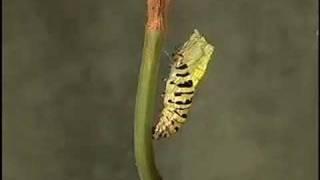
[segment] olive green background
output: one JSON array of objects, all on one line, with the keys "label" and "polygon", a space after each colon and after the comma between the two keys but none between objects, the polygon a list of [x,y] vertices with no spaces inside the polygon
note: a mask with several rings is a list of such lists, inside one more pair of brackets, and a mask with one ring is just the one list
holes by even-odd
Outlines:
[{"label": "olive green background", "polygon": [[[4,82],[3,159],[4,180],[137,180],[138,176],[135,168],[133,148],[133,121],[135,98],[142,46],[145,17],[145,0],[110,1],[103,0],[4,0]],[[185,41],[195,27],[217,48],[214,61],[210,64],[206,78],[195,99],[189,121],[180,133],[170,140],[155,143],[157,163],[164,180],[315,180],[317,176],[317,115],[317,79],[318,66],[317,55],[317,24],[318,2],[314,0],[244,0],[240,1],[228,0],[172,0],[167,41],[165,50],[172,52],[174,46]],[[170,60],[163,54],[161,61],[161,78],[166,76]]]}]

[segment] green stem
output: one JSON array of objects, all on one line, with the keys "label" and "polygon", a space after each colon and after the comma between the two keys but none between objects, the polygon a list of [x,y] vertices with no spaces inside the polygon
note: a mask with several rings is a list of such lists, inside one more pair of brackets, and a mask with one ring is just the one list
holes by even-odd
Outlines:
[{"label": "green stem", "polygon": [[161,50],[164,33],[158,30],[149,30],[146,28],[144,43],[142,62],[140,69],[140,74],[136,100],[135,119],[135,132],[134,136],[135,146],[135,151],[136,163],[141,180],[160,180],[161,178],[156,168],[154,157],[152,141],[152,136],[151,129],[154,116],[156,94],[157,90],[159,65],[160,54]]}]

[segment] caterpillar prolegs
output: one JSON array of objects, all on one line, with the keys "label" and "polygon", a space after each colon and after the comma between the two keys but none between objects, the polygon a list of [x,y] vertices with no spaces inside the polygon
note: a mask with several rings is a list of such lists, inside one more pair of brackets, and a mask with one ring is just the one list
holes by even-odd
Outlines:
[{"label": "caterpillar prolegs", "polygon": [[167,79],[165,91],[163,101],[163,108],[158,122],[153,128],[152,134],[153,139],[167,138],[176,133],[186,121],[192,102],[195,93],[198,87],[197,86],[205,73],[209,62],[214,51],[214,47],[206,41],[204,37],[195,29],[193,33],[188,40],[173,55],[173,62],[168,79]]}]

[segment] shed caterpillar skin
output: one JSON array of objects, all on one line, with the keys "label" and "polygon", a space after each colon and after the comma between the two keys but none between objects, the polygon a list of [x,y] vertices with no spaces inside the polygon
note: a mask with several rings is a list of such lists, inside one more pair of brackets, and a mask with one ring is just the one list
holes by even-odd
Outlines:
[{"label": "shed caterpillar skin", "polygon": [[173,62],[169,76],[166,85],[163,103],[164,107],[161,113],[160,118],[157,124],[153,127],[152,132],[152,138],[158,140],[156,139],[166,138],[171,136],[177,132],[185,122],[188,115],[189,110],[191,106],[194,94],[200,81],[205,73],[209,62],[214,51],[214,47],[206,41],[204,37],[195,29],[193,33],[188,40],[182,46],[173,56]]}]

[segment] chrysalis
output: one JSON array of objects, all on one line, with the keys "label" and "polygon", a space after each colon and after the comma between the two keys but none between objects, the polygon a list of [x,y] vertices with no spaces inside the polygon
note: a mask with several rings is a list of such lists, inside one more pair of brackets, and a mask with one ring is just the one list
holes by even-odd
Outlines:
[{"label": "chrysalis", "polygon": [[214,47],[206,41],[204,37],[195,29],[193,33],[190,37],[189,40],[185,42],[181,48],[173,55],[173,62],[169,76],[167,81],[164,95],[164,99],[163,103],[164,107],[161,113],[160,118],[157,124],[153,128],[153,139],[167,138],[176,133],[185,122],[188,115],[189,110],[191,106],[194,94],[197,88],[198,83],[202,78],[206,71],[209,62],[214,51]]}]

